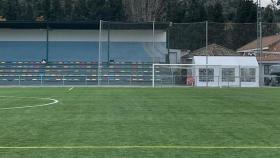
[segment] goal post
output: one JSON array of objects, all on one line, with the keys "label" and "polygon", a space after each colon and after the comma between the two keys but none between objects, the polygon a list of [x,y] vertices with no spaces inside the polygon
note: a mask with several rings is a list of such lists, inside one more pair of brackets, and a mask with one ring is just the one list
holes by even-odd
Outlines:
[{"label": "goal post", "polygon": [[152,71],[153,71],[152,76],[152,86],[155,87],[161,86],[159,87],[166,86],[183,86],[187,85],[190,86],[194,86],[194,82],[192,82],[195,72],[194,73],[195,67],[197,65],[191,64],[153,64]]}]

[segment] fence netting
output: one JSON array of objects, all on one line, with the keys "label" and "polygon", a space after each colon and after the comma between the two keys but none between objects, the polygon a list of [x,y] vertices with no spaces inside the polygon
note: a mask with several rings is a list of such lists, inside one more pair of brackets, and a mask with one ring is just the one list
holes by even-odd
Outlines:
[{"label": "fence netting", "polygon": [[[2,61],[0,75],[0,85],[100,85],[151,86],[153,79],[152,64],[193,64],[193,56],[256,56],[259,63],[259,81],[261,86],[279,86],[279,73],[271,73],[272,66],[280,64],[280,34],[280,25],[277,23],[226,23],[206,22],[184,23],[160,22],[146,22],[138,23],[102,21],[100,24],[92,24],[93,28],[79,29],[73,29],[51,28],[51,25],[45,29],[35,30],[37,29],[24,30],[28,34],[35,37],[39,41],[29,41],[21,36],[20,32],[24,31],[19,29],[0,30],[6,35],[10,35],[8,42],[3,38],[0,42],[0,61]],[[189,70],[179,71],[172,68],[163,76],[167,77],[161,79],[162,84],[167,83],[186,85],[186,80],[181,76],[188,76]],[[47,60],[47,64],[37,64],[43,59]],[[261,30],[257,30],[257,25],[261,25]],[[210,70],[206,75],[212,74]]]},{"label": "fence netting", "polygon": [[153,77],[153,87],[173,87],[177,86],[196,87],[258,87],[259,83],[259,76],[258,67],[238,66],[213,65],[190,65],[184,64],[186,65],[178,64],[174,65],[166,64],[155,64],[153,70],[154,70]]}]

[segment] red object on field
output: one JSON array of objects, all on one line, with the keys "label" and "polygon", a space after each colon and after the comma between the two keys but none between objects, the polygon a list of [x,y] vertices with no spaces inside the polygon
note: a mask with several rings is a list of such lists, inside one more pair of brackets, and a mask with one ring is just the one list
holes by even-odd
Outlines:
[{"label": "red object on field", "polygon": [[195,84],[195,80],[193,76],[187,76],[186,81],[187,86],[194,86]]}]

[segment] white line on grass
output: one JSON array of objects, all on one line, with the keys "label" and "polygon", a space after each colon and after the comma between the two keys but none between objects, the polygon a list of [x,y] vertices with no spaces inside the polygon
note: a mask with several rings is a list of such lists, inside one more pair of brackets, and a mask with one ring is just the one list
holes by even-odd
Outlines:
[{"label": "white line on grass", "polygon": [[68,91],[72,91],[74,88],[75,87],[70,87],[72,88],[68,89]]},{"label": "white line on grass", "polygon": [[35,147],[37,146],[21,147],[1,147],[0,145],[0,149],[280,149],[280,146],[41,146]]},{"label": "white line on grass", "polygon": [[55,99],[49,98],[45,98],[29,97],[23,97],[7,96],[0,96],[0,98],[12,98],[27,99],[35,99],[44,100],[48,100],[52,102],[49,103],[36,105],[28,106],[11,107],[9,108],[0,108],[0,110],[8,110],[19,109],[32,108],[41,107],[53,105],[58,103],[59,101]]}]

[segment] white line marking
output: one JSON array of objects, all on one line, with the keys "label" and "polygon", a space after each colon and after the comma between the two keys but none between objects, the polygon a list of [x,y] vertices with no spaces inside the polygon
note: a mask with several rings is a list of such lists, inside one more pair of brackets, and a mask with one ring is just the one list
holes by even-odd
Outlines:
[{"label": "white line marking", "polygon": [[227,146],[229,147],[223,146],[225,147],[221,146],[41,146],[35,147],[37,146],[17,147],[6,147],[0,146],[0,149],[280,149],[280,146],[239,146]]},{"label": "white line marking", "polygon": [[7,96],[0,96],[0,98],[12,98],[27,99],[35,99],[44,100],[48,100],[52,102],[49,103],[37,105],[27,106],[16,107],[4,108],[0,108],[0,110],[7,110],[18,109],[33,108],[40,107],[49,106],[55,104],[57,104],[59,101],[55,99],[49,98],[45,98],[29,97],[23,97]]},{"label": "white line marking", "polygon": [[70,87],[72,88],[68,89],[68,91],[72,91],[74,88],[75,87]]}]

